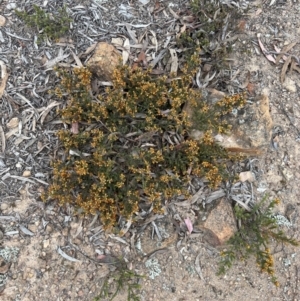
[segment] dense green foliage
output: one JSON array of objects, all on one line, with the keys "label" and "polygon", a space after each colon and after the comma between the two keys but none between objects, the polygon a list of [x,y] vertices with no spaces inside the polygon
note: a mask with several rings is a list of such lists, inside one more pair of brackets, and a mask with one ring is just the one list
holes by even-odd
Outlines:
[{"label": "dense green foliage", "polygon": [[44,38],[57,39],[65,35],[68,31],[72,20],[68,15],[66,7],[63,7],[59,9],[57,14],[53,15],[47,13],[37,5],[33,5],[34,13],[30,14],[29,13],[16,10],[15,12],[18,17],[24,21],[26,25],[36,30],[39,34],[39,40]]}]

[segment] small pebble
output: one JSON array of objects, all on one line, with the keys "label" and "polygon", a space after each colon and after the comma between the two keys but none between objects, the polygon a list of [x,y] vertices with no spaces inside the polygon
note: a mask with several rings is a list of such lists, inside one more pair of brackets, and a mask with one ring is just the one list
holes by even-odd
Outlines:
[{"label": "small pebble", "polygon": [[37,225],[33,224],[29,224],[27,228],[29,228],[27,229],[34,233],[37,231]]},{"label": "small pebble", "polygon": [[23,177],[30,177],[31,175],[31,171],[27,170],[26,169],[23,173]]},{"label": "small pebble", "polygon": [[6,18],[4,16],[0,15],[0,27],[3,27],[4,26],[6,22]]},{"label": "small pebble", "polygon": [[3,212],[5,210],[8,209],[9,205],[6,203],[1,203],[0,208]]},{"label": "small pebble", "polygon": [[53,229],[51,226],[51,225],[48,224],[46,227],[46,231],[48,234],[52,233]]},{"label": "small pebble", "polygon": [[11,10],[16,9],[17,6],[16,3],[8,3],[6,7],[6,9]]},{"label": "small pebble", "polygon": [[48,248],[50,244],[50,240],[48,239],[47,239],[43,241],[43,247],[44,249]]}]

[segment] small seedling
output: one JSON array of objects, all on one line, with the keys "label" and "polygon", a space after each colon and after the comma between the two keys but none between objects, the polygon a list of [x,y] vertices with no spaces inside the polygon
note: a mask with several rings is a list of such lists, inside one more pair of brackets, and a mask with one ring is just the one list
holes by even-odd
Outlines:
[{"label": "small seedling", "polygon": [[238,206],[235,206],[235,215],[238,221],[240,219],[240,226],[238,231],[234,236],[229,239],[227,248],[221,252],[221,260],[219,264],[219,275],[224,274],[232,265],[235,260],[241,260],[243,261],[252,256],[256,257],[256,262],[261,271],[266,273],[271,276],[271,281],[278,287],[279,283],[275,274],[273,257],[270,250],[270,244],[272,241],[281,242],[286,244],[290,244],[297,247],[300,243],[294,239],[287,237],[284,232],[280,229],[276,219],[272,213],[273,208],[279,203],[278,199],[273,200],[267,204],[268,200],[268,196],[265,196],[260,203],[254,205],[250,212]]},{"label": "small seedling", "polygon": [[216,70],[220,70],[227,69],[228,61],[225,60],[232,51],[232,43],[226,40],[227,33],[232,31],[236,26],[235,21],[239,19],[241,14],[238,11],[238,9],[230,7],[220,1],[200,0],[192,0],[190,3],[190,11],[196,24],[200,24],[195,28],[188,28],[182,33],[178,35],[177,42],[177,46],[183,50],[184,59],[188,59],[193,52],[197,50]]},{"label": "small seedling", "polygon": [[140,288],[140,284],[138,282],[143,276],[138,274],[133,271],[129,270],[126,264],[123,260],[118,260],[115,271],[110,273],[105,279],[103,284],[101,290],[100,294],[96,297],[95,297],[93,301],[103,300],[103,298],[108,298],[109,301],[113,300],[118,294],[124,291],[127,291],[127,301],[139,301],[140,299],[138,295],[138,292]]},{"label": "small seedling", "polygon": [[68,15],[67,10],[65,6],[59,9],[57,14],[53,15],[47,13],[37,5],[33,5],[34,13],[30,14],[26,12],[16,10],[15,12],[17,16],[25,22],[27,26],[37,31],[40,35],[39,40],[49,38],[54,40],[59,38],[65,35],[68,31],[72,20]]}]

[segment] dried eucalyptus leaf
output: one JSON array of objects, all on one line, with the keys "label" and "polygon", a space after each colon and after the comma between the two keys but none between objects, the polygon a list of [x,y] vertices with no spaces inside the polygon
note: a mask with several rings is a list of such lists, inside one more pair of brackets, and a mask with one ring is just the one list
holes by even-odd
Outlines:
[{"label": "dried eucalyptus leaf", "polygon": [[58,254],[59,254],[66,259],[73,262],[80,262],[80,260],[78,260],[68,255],[59,248],[61,247],[57,247],[57,250]]},{"label": "dried eucalyptus leaf", "polygon": [[29,230],[25,227],[21,225],[19,225],[20,230],[25,234],[30,236],[34,236],[34,233]]},{"label": "dried eucalyptus leaf", "polygon": [[283,66],[281,71],[280,78],[281,83],[283,83],[285,81],[285,77],[288,69],[288,65],[289,66],[291,62],[291,58],[293,57],[289,56],[286,60]]}]

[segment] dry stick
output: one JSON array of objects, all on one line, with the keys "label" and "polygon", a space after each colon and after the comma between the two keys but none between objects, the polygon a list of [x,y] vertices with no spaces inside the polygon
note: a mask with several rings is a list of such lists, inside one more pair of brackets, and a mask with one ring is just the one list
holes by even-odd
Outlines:
[{"label": "dry stick", "polygon": [[295,299],[298,289],[299,275],[299,271],[297,266],[295,266],[295,283],[293,295],[294,295],[293,298],[293,300],[296,300],[296,297]]}]

